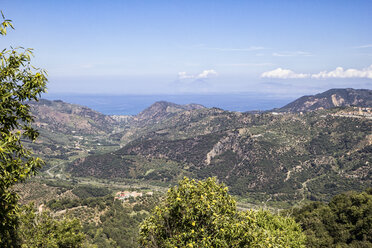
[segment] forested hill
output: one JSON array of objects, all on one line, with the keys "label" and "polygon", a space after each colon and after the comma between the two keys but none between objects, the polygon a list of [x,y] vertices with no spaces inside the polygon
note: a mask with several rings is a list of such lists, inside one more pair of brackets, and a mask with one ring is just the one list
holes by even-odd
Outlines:
[{"label": "forested hill", "polygon": [[[197,178],[216,176],[230,187],[231,192],[261,203],[263,201],[285,201],[322,200],[329,199],[335,194],[352,189],[361,190],[371,184],[372,142],[372,114],[370,108],[348,107],[338,107],[327,110],[323,109],[302,113],[287,113],[270,112],[255,114],[225,111],[217,108],[206,108],[198,104],[181,105],[165,102],[157,102],[136,116],[106,116],[88,108],[56,101],[43,100],[37,103],[31,103],[37,126],[41,133],[38,143],[30,144],[38,154],[47,159],[47,164],[51,166],[65,163],[69,166],[61,168],[59,173],[68,177],[87,177],[104,178],[112,180],[123,179],[166,185],[173,184],[185,175]],[[370,90],[344,90],[350,96],[359,91],[368,96]],[[359,104],[370,104],[370,98],[355,98]],[[332,96],[338,91],[331,90],[321,96]]]},{"label": "forested hill", "polygon": [[315,95],[305,96],[301,97],[277,110],[287,112],[301,112],[317,110],[322,109],[327,109],[335,107],[345,106],[372,107],[372,90],[364,89],[357,89],[347,88],[345,89],[331,89],[327,91]]},{"label": "forested hill", "polygon": [[[179,113],[155,125],[142,129],[138,137],[127,143],[119,150],[105,154],[94,155],[79,159],[70,164],[68,170],[72,175],[81,177],[90,176],[109,179],[122,178],[151,182],[173,183],[185,175],[200,178],[215,176],[228,185],[232,193],[251,198],[256,201],[283,201],[322,200],[329,199],[335,194],[352,189],[359,190],[363,189],[371,184],[372,142],[372,119],[369,113],[359,113],[359,109],[351,107],[317,111],[304,114],[288,114],[266,113],[253,115],[225,111],[217,109],[198,109]],[[136,132],[133,127],[130,132]]]}]

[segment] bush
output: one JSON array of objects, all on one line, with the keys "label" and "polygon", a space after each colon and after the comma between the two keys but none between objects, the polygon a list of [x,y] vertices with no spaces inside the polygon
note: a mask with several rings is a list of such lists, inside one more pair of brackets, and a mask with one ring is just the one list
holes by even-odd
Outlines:
[{"label": "bush", "polygon": [[63,247],[82,247],[85,236],[82,232],[82,227],[78,219],[74,219],[64,218],[58,221],[52,217],[48,212],[36,213],[32,204],[22,207],[20,215],[20,224],[18,232],[22,243],[22,247],[26,248],[29,247],[48,247],[52,248]]},{"label": "bush", "polygon": [[337,195],[327,204],[317,202],[306,205],[301,208],[293,210],[293,215],[297,221],[301,223],[304,232],[307,236],[307,247],[372,247],[372,189],[368,189],[367,191],[362,193],[350,192]]},{"label": "bush", "polygon": [[178,186],[169,189],[165,199],[161,204],[154,209],[152,215],[143,221],[140,227],[140,238],[139,242],[141,247],[261,247],[304,247],[305,237],[302,233],[300,227],[293,219],[274,215],[267,211],[252,211],[241,212],[237,211],[235,200],[228,193],[228,189],[222,184],[217,183],[216,178],[211,178],[201,181],[191,180],[186,178],[181,181]]}]

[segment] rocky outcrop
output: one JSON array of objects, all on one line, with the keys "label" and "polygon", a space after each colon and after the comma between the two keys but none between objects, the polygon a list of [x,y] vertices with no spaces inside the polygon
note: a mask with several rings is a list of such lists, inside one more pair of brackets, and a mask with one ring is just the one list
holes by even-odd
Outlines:
[{"label": "rocky outcrop", "polygon": [[231,132],[226,136],[225,136],[219,140],[207,154],[205,162],[208,166],[209,165],[214,157],[218,156],[229,150],[236,152],[239,152],[239,144],[237,139],[239,134],[240,133],[235,132]]},{"label": "rocky outcrop", "polygon": [[290,103],[279,109],[279,111],[286,112],[301,112],[312,111],[322,109],[327,109],[335,107],[349,106],[366,107],[372,107],[372,90],[364,89],[354,89],[348,88],[346,89],[331,89],[325,92],[316,95],[304,96]]}]

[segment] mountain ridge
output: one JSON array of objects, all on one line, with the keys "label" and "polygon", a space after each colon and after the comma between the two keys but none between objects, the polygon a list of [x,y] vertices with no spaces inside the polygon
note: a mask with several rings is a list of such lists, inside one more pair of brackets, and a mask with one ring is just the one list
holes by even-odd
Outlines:
[{"label": "mountain ridge", "polygon": [[[59,164],[61,160],[68,164],[64,171],[68,177],[89,177],[104,178],[112,180],[121,179],[152,183],[173,183],[186,175],[201,179],[210,176],[215,176],[221,181],[226,183],[234,194],[251,197],[254,201],[265,199],[297,201],[306,199],[326,200],[343,190],[358,190],[371,183],[371,172],[372,135],[371,130],[372,122],[371,109],[361,111],[359,107],[350,107],[344,106],[328,109],[322,107],[302,113],[286,111],[280,112],[245,113],[228,111],[216,108],[206,108],[198,104],[180,105],[163,101],[156,102],[136,116],[127,117],[120,121],[87,108],[58,101],[43,101],[33,104],[35,119],[41,134],[41,144],[32,144],[38,151]],[[338,99],[339,90],[335,89],[316,95],[319,99],[327,99],[319,103],[329,103],[329,97]],[[368,104],[370,90],[366,90],[368,96],[363,100],[356,103]],[[346,93],[355,91],[351,89],[345,89]],[[342,94],[345,103],[349,99]],[[80,127],[80,122],[84,123],[84,128]]]},{"label": "mountain ridge", "polygon": [[366,89],[340,88],[334,88],[318,94],[313,95],[309,95],[303,96],[280,108],[276,110],[283,112],[301,112],[312,111],[322,109],[327,109],[335,107],[345,107],[349,106],[366,107],[372,107],[372,90]]},{"label": "mountain ridge", "polygon": [[74,104],[66,103],[60,100],[56,100],[52,101],[44,99],[40,99],[39,101],[32,101],[27,103],[31,106],[31,111],[35,117],[35,125],[38,127],[43,127],[49,130],[58,131],[64,133],[71,132],[75,132],[88,134],[92,134],[110,132],[113,126],[117,124],[117,121],[110,117],[87,107]]},{"label": "mountain ridge", "polygon": [[[107,155],[89,156],[70,165],[68,171],[77,176],[89,176],[114,179],[119,175],[123,178],[141,180],[172,182],[177,181],[180,175],[190,174],[197,178],[216,176],[228,185],[234,194],[243,195],[249,194],[258,199],[260,194],[270,194],[273,200],[328,199],[340,190],[361,189],[371,182],[371,170],[368,166],[372,161],[368,156],[372,148],[372,135],[370,131],[372,120],[365,117],[343,117],[344,111],[355,111],[351,109],[318,110],[304,114],[292,113],[275,114],[271,113],[254,114],[235,113],[227,111],[193,110],[187,116],[192,115],[191,119],[185,119],[187,113],[181,113],[168,119],[161,125],[156,126],[126,144],[120,149]],[[168,163],[177,164],[173,169],[164,165]],[[145,167],[137,161],[147,161]]]},{"label": "mountain ridge", "polygon": [[134,117],[134,120],[142,124],[142,125],[147,124],[148,124],[149,121],[154,122],[158,122],[175,114],[184,111],[186,111],[206,108],[202,105],[193,103],[184,105],[177,104],[165,101],[157,101],[142,111]]}]

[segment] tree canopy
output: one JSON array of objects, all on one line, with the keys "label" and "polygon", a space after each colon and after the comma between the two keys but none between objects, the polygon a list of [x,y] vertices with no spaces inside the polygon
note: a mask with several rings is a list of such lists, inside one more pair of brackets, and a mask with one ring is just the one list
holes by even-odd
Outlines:
[{"label": "tree canopy", "polygon": [[259,210],[260,211],[251,210],[242,212],[237,210],[236,201],[228,193],[227,187],[223,184],[219,184],[214,177],[199,181],[184,178],[179,185],[169,189],[163,202],[154,209],[152,215],[143,221],[140,227],[140,246],[145,247],[254,247],[304,247],[305,237],[302,233],[299,225],[291,218],[274,215],[267,211]]},{"label": "tree canopy", "polygon": [[[16,238],[15,232],[17,224],[17,194],[9,190],[14,184],[25,179],[36,171],[43,163],[39,158],[32,156],[31,152],[23,146],[22,141],[24,139],[35,140],[39,133],[30,126],[33,120],[29,107],[25,102],[29,100],[37,100],[41,93],[45,92],[47,79],[44,70],[34,68],[31,64],[32,50],[21,48],[12,48],[2,50],[0,54],[0,59],[1,63],[0,68],[0,244],[9,243],[14,243]],[[0,34],[5,36],[8,28],[13,28],[12,22],[2,15],[3,19],[0,28]]]},{"label": "tree canopy", "polygon": [[328,204],[317,202],[310,203],[298,209],[294,209],[292,214],[295,218],[302,226],[307,237],[307,247],[372,247],[372,188],[361,193],[351,192],[340,194],[334,197]]},{"label": "tree canopy", "polygon": [[[84,236],[81,232],[80,222],[76,219],[65,218],[59,222],[46,213],[36,214],[32,206],[24,208],[21,212],[18,203],[18,195],[11,188],[17,183],[21,182],[33,174],[42,166],[43,162],[40,158],[34,157],[29,149],[25,148],[23,144],[25,140],[34,141],[39,133],[31,126],[33,118],[27,101],[39,99],[41,93],[45,92],[47,80],[45,71],[31,66],[32,49],[12,48],[1,50],[0,57],[1,64],[0,69],[0,247],[51,247],[81,247]],[[1,12],[3,19],[0,28],[0,32],[2,36],[6,35],[8,28],[13,28],[11,20],[6,19]]]},{"label": "tree canopy", "polygon": [[72,219],[65,217],[60,220],[57,220],[52,217],[49,212],[44,211],[41,213],[36,213],[35,208],[32,203],[21,208],[20,215],[21,220],[18,231],[20,240],[22,244],[22,248],[41,247],[53,248],[66,247],[75,247],[73,248],[81,247],[85,236],[81,231],[82,227],[78,219]]}]

